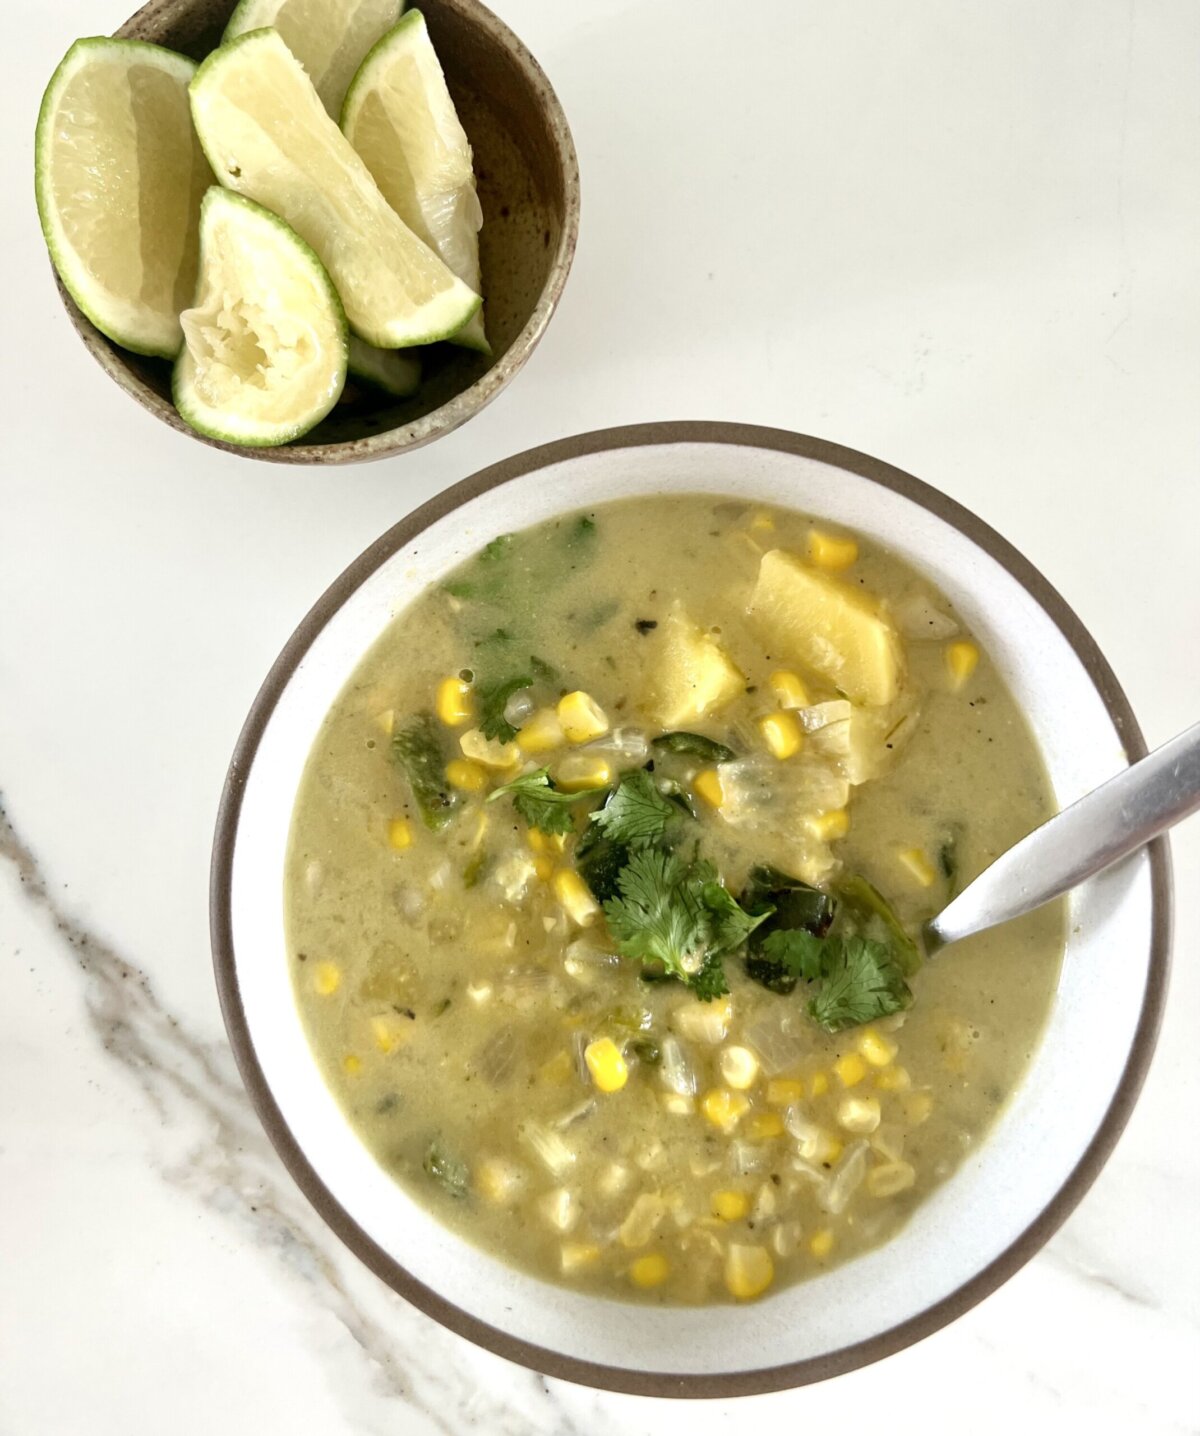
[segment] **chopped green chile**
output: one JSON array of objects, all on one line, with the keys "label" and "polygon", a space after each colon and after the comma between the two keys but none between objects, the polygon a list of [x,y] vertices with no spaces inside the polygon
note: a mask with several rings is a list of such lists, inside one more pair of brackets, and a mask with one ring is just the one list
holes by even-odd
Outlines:
[{"label": "chopped green chile", "polygon": [[737,756],[733,748],[700,734],[684,731],[676,731],[659,735],[651,741],[653,749],[695,757],[705,763],[720,764],[733,761]]},{"label": "chopped green chile", "polygon": [[[924,964],[914,936],[931,909],[1054,811],[1049,785],[1027,724],[985,651],[965,696],[950,689],[943,641],[859,643],[855,624],[883,625],[917,593],[949,615],[953,607],[884,547],[860,535],[853,568],[830,576],[812,566],[813,519],[703,495],[619,501],[495,539],[398,614],[352,675],[317,736],[296,796],[283,894],[295,998],[316,1063],[358,1138],[388,1174],[456,1233],[524,1271],[587,1294],[667,1306],[747,1300],[811,1278],[902,1234],[910,1215],[988,1135],[1035,1051],[1055,990],[1064,932],[1061,903],[957,946],[951,956]],[[604,730],[580,744],[555,737],[557,703],[579,689]],[[433,715],[440,683],[455,676],[468,685],[471,720],[452,728]],[[781,709],[780,670],[792,676],[809,709]],[[804,739],[785,759],[767,741],[789,729],[787,712]],[[795,584],[809,616],[802,632],[792,620]],[[817,671],[823,654],[845,663],[845,671]],[[828,618],[848,591],[850,618]]]}]

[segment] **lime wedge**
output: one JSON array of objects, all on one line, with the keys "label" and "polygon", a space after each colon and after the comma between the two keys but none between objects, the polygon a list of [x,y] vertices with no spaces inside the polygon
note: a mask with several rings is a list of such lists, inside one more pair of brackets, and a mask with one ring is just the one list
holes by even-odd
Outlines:
[{"label": "lime wedge", "polygon": [[348,367],[353,376],[395,397],[410,397],[419,387],[422,370],[421,360],[413,351],[385,350],[366,344],[355,336],[350,337]]},{"label": "lime wedge", "polygon": [[205,194],[201,208],[199,283],[194,305],[180,316],[186,343],[176,362],[173,385],[175,404],[183,418],[197,431],[232,443],[257,446],[279,445],[308,431],[328,413],[340,396],[346,378],[348,330],[342,306],[325,269],[312,249],[275,215],[244,198],[213,185]]},{"label": "lime wedge", "polygon": [[240,0],[222,36],[226,42],[250,31],[273,26],[308,73],[329,114],[337,121],[348,86],[367,51],[397,22],[404,7],[401,0]]},{"label": "lime wedge", "polygon": [[42,100],[35,140],[36,197],[43,230],[56,270],[76,303],[98,329],[120,345],[140,353],[173,357],[183,341],[177,314],[195,292],[197,252],[196,233],[201,196],[212,178],[193,131],[188,105],[188,85],[197,69],[191,60],[155,45],[97,37],[75,41],[55,72]]},{"label": "lime wedge", "polygon": [[[421,12],[413,9],[375,45],[352,81],[342,114],[342,130],[363,160],[388,202],[409,228],[431,247],[461,280],[481,293],[478,235],[483,218],[476,190],[470,143],[460,122]],[[457,343],[490,353],[481,312],[452,338]]]},{"label": "lime wedge", "polygon": [[441,340],[461,329],[481,305],[480,297],[412,233],[384,198],[361,159],[325,111],[310,79],[274,29],[255,30],[217,49],[201,65],[190,87],[193,119],[202,144],[220,183],[276,212],[316,251],[338,290],[353,332],[378,347],[399,348]]}]

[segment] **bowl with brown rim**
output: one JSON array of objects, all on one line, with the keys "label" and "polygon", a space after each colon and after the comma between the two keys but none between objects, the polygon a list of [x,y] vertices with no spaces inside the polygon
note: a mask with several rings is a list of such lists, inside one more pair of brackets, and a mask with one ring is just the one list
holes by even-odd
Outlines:
[{"label": "bowl with brown rim", "polygon": [[661,423],[580,435],[502,461],[460,482],[396,524],[348,566],[302,621],[263,683],[234,752],[218,817],[211,878],[211,929],[218,991],[235,1058],[266,1131],[296,1181],[338,1238],[395,1291],[451,1329],[504,1357],[553,1376],[640,1395],[727,1398],[822,1380],[886,1356],[937,1331],[1013,1276],[1057,1230],[1098,1175],[1129,1116],[1150,1062],[1166,993],[1171,917],[1170,857],[1162,839],[1071,893],[1065,945],[1053,1006],[1025,1074],[990,1130],[884,1245],[749,1304],[665,1307],[612,1299],[549,1283],[466,1241],[400,1186],[361,1142],[320,1072],[294,999],[281,899],[292,810],[304,764],[332,702],[393,616],[497,536],[613,500],[667,494],[704,495],[816,515],[884,546],[931,582],[985,648],[1028,721],[1059,805],[1065,806],[1147,751],[1134,714],[1096,643],[1051,584],[1001,536],[951,498],[878,459],[811,437],[733,423]]},{"label": "bowl with brown rim", "polygon": [[[346,395],[329,416],[303,438],[277,448],[247,448],[199,435],[184,422],[171,401],[171,362],[131,353],[108,339],[81,312],[60,282],[58,292],[77,333],[97,363],[119,387],[170,427],[193,439],[236,454],[280,463],[337,464],[382,458],[420,447],[459,427],[489,403],[526,363],[543,334],[562,293],[573,258],[579,225],[579,172],[574,146],[564,112],[544,72],[521,40],[477,0],[423,0],[420,6],[472,148],[484,221],[480,237],[480,253],[491,356],[446,343],[423,349],[424,380],[415,396],[403,400],[348,382]],[[237,0],[151,0],[117,30],[116,37],[153,42],[200,60],[217,46]]]}]

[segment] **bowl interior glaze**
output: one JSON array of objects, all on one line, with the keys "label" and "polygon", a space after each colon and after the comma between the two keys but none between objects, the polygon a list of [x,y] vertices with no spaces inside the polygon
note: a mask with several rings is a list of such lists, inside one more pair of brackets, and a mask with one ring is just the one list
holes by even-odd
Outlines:
[{"label": "bowl interior glaze", "polygon": [[863,1364],[929,1333],[978,1300],[1032,1256],[1088,1187],[1122,1128],[1149,1060],[1165,982],[1170,890],[1165,850],[1159,844],[1072,894],[1067,951],[1048,1029],[1025,1080],[991,1135],[921,1207],[897,1239],[849,1264],[748,1306],[665,1310],[589,1297],[515,1271],[441,1227],[379,1168],[348,1125],[317,1071],[293,1000],[281,918],[283,863],[295,791],[314,736],[341,687],[391,616],[490,538],[579,507],[644,493],[706,493],[795,508],[861,531],[923,571],[945,592],[991,654],[1031,721],[1060,804],[1070,802],[1145,750],[1132,715],[1101,654],[1058,595],[1007,543],[951,500],[884,464],[819,441],[740,425],[650,425],[568,440],[499,464],[444,494],[385,535],[336,582],[298,629],[264,686],[239,743],[219,819],[213,871],[212,918],[218,985],[235,1052],[268,1131],[297,1179],[344,1241],[396,1289],[450,1326],[513,1360],[591,1384],[657,1395],[734,1395],[803,1383]]},{"label": "bowl interior glaze", "polygon": [[[484,221],[480,251],[487,329],[494,353],[489,357],[445,342],[423,349],[424,377],[417,395],[400,400],[349,380],[346,400],[302,440],[274,449],[249,449],[204,438],[185,425],[171,402],[171,365],[167,361],[136,355],[113,344],[88,321],[59,283],[59,293],[87,349],[125,390],[173,428],[217,447],[272,462],[337,463],[374,458],[424,444],[456,427],[488,403],[526,361],[542,334],[564,285],[574,252],[578,222],[578,167],[567,123],[547,78],[520,40],[476,0],[422,0],[421,8],[473,151]],[[237,0],[153,0],[116,31],[119,37],[152,41],[200,60],[217,45]]]}]

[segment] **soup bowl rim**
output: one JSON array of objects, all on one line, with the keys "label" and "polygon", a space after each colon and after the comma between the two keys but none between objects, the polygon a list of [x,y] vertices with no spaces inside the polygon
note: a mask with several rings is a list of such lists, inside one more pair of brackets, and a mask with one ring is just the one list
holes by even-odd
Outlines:
[{"label": "soup bowl rim", "polygon": [[[873,1362],[930,1335],[980,1302],[1030,1260],[1060,1227],[1095,1181],[1125,1127],[1143,1085],[1156,1043],[1167,993],[1173,908],[1169,849],[1161,837],[1148,847],[1151,908],[1147,978],[1134,1035],[1116,1091],[1089,1145],[1053,1198],[994,1261],[910,1319],[836,1350],[769,1367],[708,1374],[632,1370],[569,1355],[529,1342],[481,1320],[417,1278],[361,1228],[331,1192],[288,1126],[257,1057],[239,990],[231,898],[234,852],[245,784],[270,717],[307,650],[341,607],[381,566],[437,521],[488,490],[564,461],[617,449],[647,449],[670,444],[729,445],[771,450],[827,464],[899,494],[953,527],[1007,570],[1053,622],[1074,651],[1107,711],[1131,763],[1147,753],[1145,742],[1127,697],[1095,641],[1066,602],[1030,561],[975,514],[945,494],[898,468],[841,445],[780,429],[713,421],[674,421],[607,428],[547,443],[492,464],[437,495],[390,528],[337,577],[298,625],[263,682],[240,733],[220,800],[210,874],[210,930],[216,982],[222,1013],[242,1080],[267,1134],[299,1188],[344,1244],[391,1288],[452,1331],[512,1361],[540,1372],[590,1386],[648,1396],[730,1398],[810,1384]],[[565,496],[561,513],[578,507]]]}]

